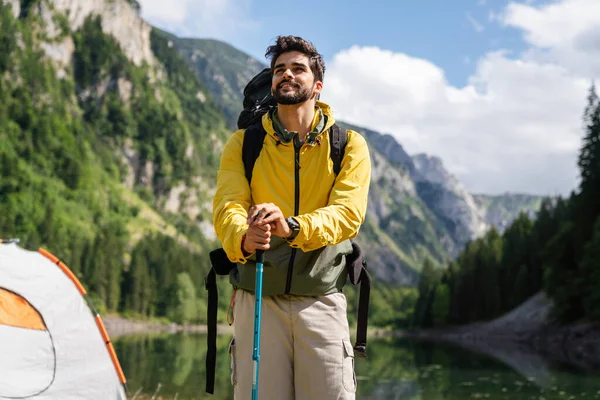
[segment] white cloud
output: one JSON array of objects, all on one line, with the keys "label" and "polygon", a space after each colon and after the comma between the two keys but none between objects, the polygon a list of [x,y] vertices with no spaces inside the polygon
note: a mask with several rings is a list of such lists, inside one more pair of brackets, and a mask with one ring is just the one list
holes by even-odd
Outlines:
[{"label": "white cloud", "polygon": [[522,29],[525,34],[525,38],[531,45],[542,48],[549,48],[570,46],[574,44],[579,36],[593,29],[599,29],[600,1],[596,0],[565,0],[539,7],[511,2],[504,11],[502,18],[505,24]]},{"label": "white cloud", "polygon": [[167,2],[163,0],[139,0],[142,7],[142,17],[152,24],[182,36],[205,37],[228,40],[248,30],[254,29],[258,26],[258,22],[248,17],[248,10],[250,6],[250,0],[171,0]]},{"label": "white cloud", "polygon": [[142,8],[142,17],[148,20],[160,20],[166,23],[180,23],[184,22],[188,14],[188,11],[192,3],[192,0],[170,0],[168,7],[163,0],[139,0]]},{"label": "white cloud", "polygon": [[460,88],[449,85],[442,70],[431,62],[373,47],[353,47],[337,54],[329,64],[322,98],[331,104],[338,118],[394,135],[410,154],[425,152],[440,156],[449,170],[475,192],[498,193],[507,191],[546,194],[567,194],[578,186],[577,156],[583,132],[581,118],[592,77],[600,77],[600,56],[600,20],[594,21],[593,15],[600,15],[600,0],[564,0],[549,6],[508,5],[502,17],[504,23],[522,30],[531,47],[516,58],[510,58],[506,51],[490,52],[479,59],[467,85]]},{"label": "white cloud", "polygon": [[558,63],[567,67],[574,73],[589,77],[598,76],[600,69],[600,8],[600,0],[568,0],[540,7],[535,7],[514,3],[508,5],[500,19],[506,25],[521,29],[524,33],[524,38],[532,47],[525,57],[543,62]]}]

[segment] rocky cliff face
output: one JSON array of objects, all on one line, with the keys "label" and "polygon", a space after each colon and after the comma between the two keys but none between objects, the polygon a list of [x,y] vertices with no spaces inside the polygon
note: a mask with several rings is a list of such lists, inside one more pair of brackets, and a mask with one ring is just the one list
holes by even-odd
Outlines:
[{"label": "rocky cliff face", "polygon": [[145,22],[127,0],[98,1],[94,0],[47,0],[55,10],[63,13],[67,16],[72,30],[77,30],[89,15],[101,15],[103,23],[102,25],[104,33],[111,35],[118,41],[123,51],[130,61],[139,66],[145,62],[151,65],[155,64],[151,49],[150,40],[151,25]]},{"label": "rocky cliff face", "polygon": [[466,242],[483,234],[490,227],[486,221],[473,197],[456,178],[445,169],[442,161],[439,157],[423,154],[419,154],[412,157],[415,168],[415,171],[412,176],[420,196],[424,201],[446,226],[458,244],[457,248],[462,248]]},{"label": "rocky cliff face", "polygon": [[[100,1],[96,0],[42,0],[35,3],[28,12],[37,13],[43,21],[48,40],[41,45],[48,57],[56,62],[59,72],[70,65],[74,49],[73,39],[63,31],[64,27],[60,25],[57,15],[65,16],[71,31],[75,31],[82,26],[88,16],[101,16],[103,32],[113,36],[118,42],[124,53],[130,61],[139,66],[144,63],[155,65],[150,43],[151,26],[143,20],[137,12],[127,0]],[[19,0],[0,0],[12,5],[14,16],[18,17],[23,10]]]},{"label": "rocky cliff face", "polygon": [[376,149],[393,165],[408,173],[411,177],[415,172],[415,165],[409,154],[405,151],[401,144],[392,136],[388,134],[383,134],[363,128],[361,130],[366,137],[372,147]]}]

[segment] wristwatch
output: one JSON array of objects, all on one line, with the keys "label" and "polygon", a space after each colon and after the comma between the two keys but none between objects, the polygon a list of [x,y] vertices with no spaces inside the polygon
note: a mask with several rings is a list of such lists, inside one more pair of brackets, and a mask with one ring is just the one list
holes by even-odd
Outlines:
[{"label": "wristwatch", "polygon": [[292,217],[287,217],[286,222],[291,230],[291,235],[287,238],[285,239],[289,242],[290,242],[294,240],[298,234],[300,230],[300,226],[298,222]]}]

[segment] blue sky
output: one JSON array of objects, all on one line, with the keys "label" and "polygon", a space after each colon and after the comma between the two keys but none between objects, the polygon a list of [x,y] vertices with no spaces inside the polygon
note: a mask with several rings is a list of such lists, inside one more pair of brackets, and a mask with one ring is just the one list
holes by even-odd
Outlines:
[{"label": "blue sky", "polygon": [[[203,1],[183,0],[190,12],[184,23],[170,23],[161,18],[164,12],[148,15],[148,20],[181,36],[210,37],[223,40],[260,60],[264,60],[264,51],[278,34],[293,34],[312,40],[326,60],[330,60],[339,50],[353,46],[375,46],[426,59],[442,67],[449,82],[454,85],[464,85],[474,67],[473,62],[483,53],[502,48],[518,52],[523,50],[525,46],[518,31],[490,21],[490,17],[501,11],[508,2],[504,0],[434,0],[412,1],[330,1],[308,0],[292,3],[271,0],[235,1],[223,2],[236,9],[237,15],[242,16],[238,20],[228,19],[222,25],[218,18],[207,24],[198,22],[193,13],[202,11]],[[232,24],[248,26],[230,29]]]},{"label": "blue sky", "polygon": [[[520,51],[525,47],[518,31],[489,22],[490,14],[500,11],[502,7],[494,7],[471,0],[389,1],[357,1],[349,2],[308,0],[301,3],[302,7],[289,7],[294,16],[289,19],[282,16],[285,9],[281,2],[268,0],[260,7],[251,8],[251,17],[261,22],[261,28],[250,40],[242,38],[229,39],[259,58],[263,56],[265,47],[277,33],[294,34],[311,39],[328,61],[338,50],[354,46],[374,46],[426,59],[443,68],[450,83],[454,85],[464,85],[473,68],[472,62],[480,55],[488,51],[503,48]],[[496,0],[495,3],[506,3]]]},{"label": "blue sky", "polygon": [[311,40],[325,57],[327,69],[323,94],[339,119],[393,135],[409,154],[425,153],[440,158],[447,169],[471,192],[494,194],[509,192],[564,195],[577,188],[579,172],[576,161],[582,134],[581,119],[589,84],[600,75],[600,0],[516,0],[326,1],[308,0],[290,3],[265,0],[170,0],[168,7],[163,0],[141,0],[143,16],[148,22],[181,36],[221,39],[263,61],[265,48],[280,34],[295,34]]}]

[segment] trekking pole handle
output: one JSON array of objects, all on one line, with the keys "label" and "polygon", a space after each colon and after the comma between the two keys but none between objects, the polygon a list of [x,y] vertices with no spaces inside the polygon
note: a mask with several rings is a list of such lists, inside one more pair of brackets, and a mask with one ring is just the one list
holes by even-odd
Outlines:
[{"label": "trekking pole handle", "polygon": [[[264,263],[264,250],[256,250],[256,262],[259,263]],[[258,212],[253,219],[255,221],[257,220],[260,215],[261,215],[262,211],[258,211]],[[269,216],[270,214],[266,215]]]},{"label": "trekking pole handle", "polygon": [[264,263],[264,250],[257,250],[256,253],[256,262]]}]

